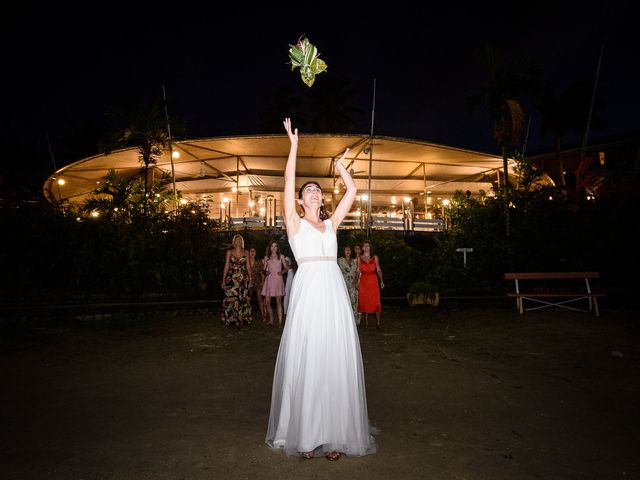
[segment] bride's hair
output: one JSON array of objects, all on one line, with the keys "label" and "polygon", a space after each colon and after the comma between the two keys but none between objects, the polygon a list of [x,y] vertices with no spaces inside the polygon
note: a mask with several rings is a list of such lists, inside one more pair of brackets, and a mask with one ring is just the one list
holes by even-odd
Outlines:
[{"label": "bride's hair", "polygon": [[[322,188],[321,187],[317,182],[313,181],[309,181],[304,183],[301,187],[299,191],[299,199],[302,199],[302,196],[305,188],[309,185],[316,185],[321,192],[322,192]],[[321,220],[326,220],[324,219],[330,218],[329,217],[326,212],[324,206],[324,198],[322,198],[322,202],[320,208],[319,215]],[[304,210],[302,216],[303,218],[304,216]]]}]

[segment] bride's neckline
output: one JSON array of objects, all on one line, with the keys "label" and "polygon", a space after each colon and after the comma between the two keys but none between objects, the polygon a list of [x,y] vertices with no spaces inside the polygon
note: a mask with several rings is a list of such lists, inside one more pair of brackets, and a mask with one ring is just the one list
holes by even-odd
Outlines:
[{"label": "bride's neckline", "polygon": [[322,223],[323,223],[325,228],[324,231],[319,230],[319,229],[312,224],[312,223],[307,220],[303,218],[303,220],[307,222],[310,226],[320,233],[322,234],[326,233],[327,227],[326,223],[323,220]]}]

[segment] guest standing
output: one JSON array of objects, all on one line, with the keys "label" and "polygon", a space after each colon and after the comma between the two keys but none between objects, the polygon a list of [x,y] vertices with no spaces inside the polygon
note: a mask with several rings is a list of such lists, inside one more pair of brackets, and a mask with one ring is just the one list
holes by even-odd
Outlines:
[{"label": "guest standing", "polygon": [[266,305],[262,293],[262,289],[264,281],[264,274],[265,276],[263,260],[257,257],[256,249],[253,247],[249,249],[249,255],[253,285],[252,291],[255,293],[256,298],[263,322],[267,322],[267,314]]},{"label": "guest standing", "polygon": [[269,243],[265,255],[264,264],[266,276],[262,290],[265,300],[269,317],[268,324],[272,325],[275,323],[272,305],[272,299],[274,296],[276,300],[278,323],[279,327],[282,327],[283,311],[282,299],[285,294],[283,275],[287,270],[285,262],[285,257],[280,252],[279,246],[278,242],[274,240]]},{"label": "guest standing", "polygon": [[362,250],[360,245],[359,244],[355,244],[353,247],[353,251],[354,257],[356,260],[362,255]]},{"label": "guest standing", "polygon": [[384,289],[384,282],[381,268],[380,268],[378,256],[373,254],[373,250],[370,243],[367,241],[363,243],[362,249],[363,253],[358,259],[359,281],[358,311],[364,313],[365,327],[368,328],[368,318],[370,313],[375,313],[376,317],[376,326],[379,331],[381,328],[381,312],[380,289]]},{"label": "guest standing", "polygon": [[250,300],[250,286],[252,282],[251,271],[249,267],[249,256],[244,247],[244,241],[242,235],[235,235],[232,240],[233,247],[227,251],[225,265],[223,273],[222,284],[225,294],[222,307],[222,320],[227,326],[234,325],[240,328],[245,324],[250,324],[252,312]]},{"label": "guest standing", "polygon": [[338,259],[338,264],[346,284],[356,323],[356,324],[360,324],[360,314],[358,311],[358,291],[357,287],[358,269],[357,259],[352,257],[352,253],[350,245],[344,248],[344,256]]}]

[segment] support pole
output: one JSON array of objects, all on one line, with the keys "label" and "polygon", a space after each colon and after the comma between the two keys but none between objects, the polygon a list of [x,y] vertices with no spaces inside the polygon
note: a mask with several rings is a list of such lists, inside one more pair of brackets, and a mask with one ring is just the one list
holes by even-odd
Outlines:
[{"label": "support pole", "polygon": [[166,97],[166,92],[164,84],[162,86],[165,117],[168,139],[169,155],[170,159],[172,182],[173,192],[173,196],[175,204],[175,208],[176,214],[179,206],[177,198],[177,194],[174,163],[173,159],[172,138],[171,130]]},{"label": "support pole", "polygon": [[373,85],[373,98],[372,107],[369,149],[369,163],[368,184],[368,188],[366,228],[366,235],[369,239],[371,229],[372,217],[372,197],[371,188],[372,172],[373,150],[373,143],[374,127],[375,113],[376,91],[376,78],[374,78]]}]

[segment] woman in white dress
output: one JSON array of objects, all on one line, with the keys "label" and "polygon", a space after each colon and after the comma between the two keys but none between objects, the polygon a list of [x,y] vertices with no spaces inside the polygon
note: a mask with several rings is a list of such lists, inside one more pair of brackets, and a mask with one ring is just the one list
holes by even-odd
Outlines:
[{"label": "woman in white dress", "polygon": [[[288,455],[300,455],[307,458],[323,454],[328,460],[338,460],[341,454],[360,456],[375,452],[376,447],[369,424],[362,359],[357,330],[347,288],[337,263],[337,249],[336,230],[350,209],[358,190],[342,163],[349,150],[333,162],[347,190],[331,217],[327,219],[324,212],[322,191],[316,182],[306,182],[299,191],[299,198],[295,200],[295,179],[298,131],[292,131],[290,119],[283,121],[291,143],[291,147],[285,171],[284,206],[287,235],[298,265],[291,292],[288,318],[283,331],[275,367],[271,406],[266,443],[273,448],[283,448]],[[296,213],[296,201],[305,213],[302,218]]]}]

